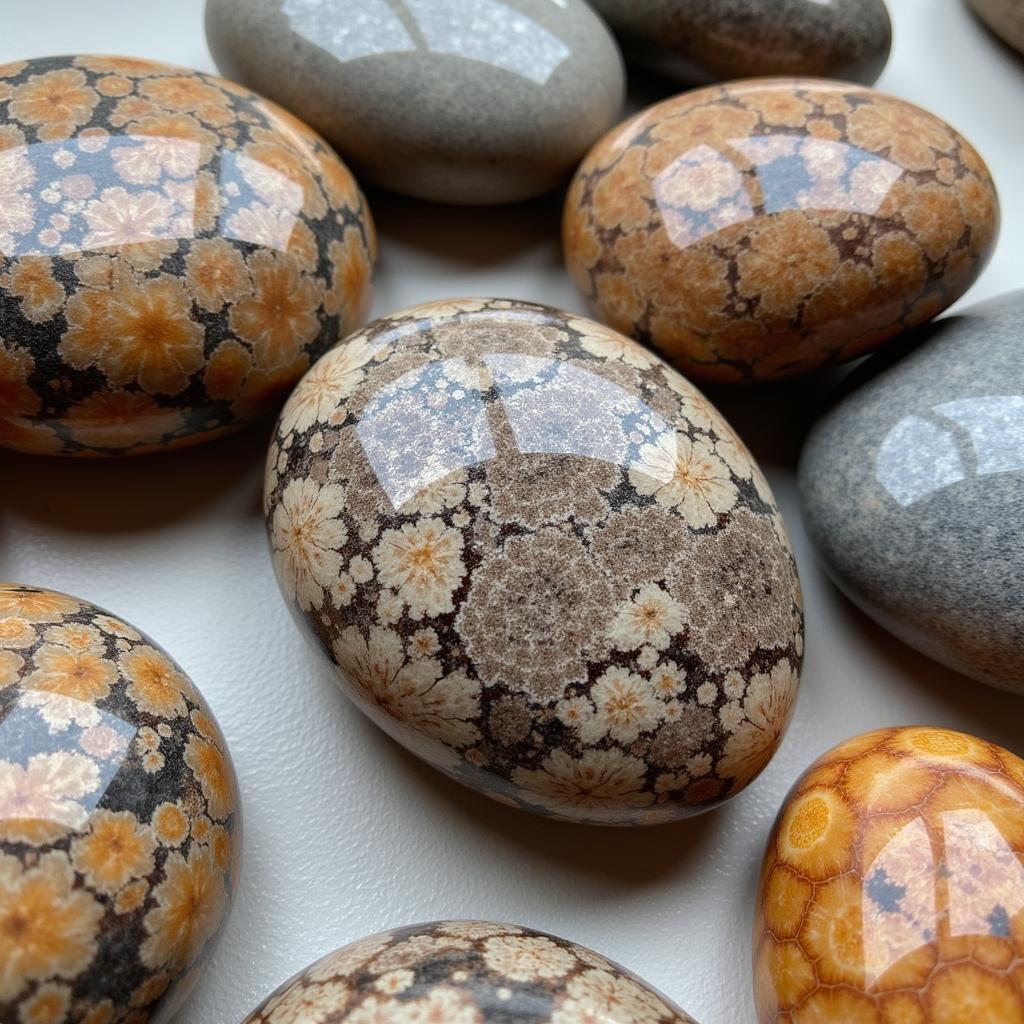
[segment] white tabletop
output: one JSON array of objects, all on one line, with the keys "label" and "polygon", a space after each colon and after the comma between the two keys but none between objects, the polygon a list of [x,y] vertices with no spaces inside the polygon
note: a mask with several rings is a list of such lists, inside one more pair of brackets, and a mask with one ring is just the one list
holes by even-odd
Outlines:
[{"label": "white tabletop", "polygon": [[[267,553],[259,502],[266,423],[232,439],[175,454],[122,461],[78,462],[0,454],[0,578],[53,587],[110,608],[150,634],[179,660],[208,698],[227,737],[241,783],[245,816],[243,874],[231,921],[203,979],[177,1019],[180,1024],[236,1024],[272,987],[335,946],[392,926],[440,918],[475,917],[518,922],[580,941],[633,968],[705,1024],[747,1024],[753,1017],[748,946],[756,876],[767,831],[788,786],[818,753],[855,732],[883,725],[914,722],[959,727],[1024,753],[1024,702],[953,674],[889,638],[842,598],[822,574],[802,529],[793,481],[795,460],[812,396],[800,383],[772,391],[728,396],[721,404],[766,469],[793,536],[807,599],[807,655],[796,719],[778,756],[755,785],[714,814],[654,830],[598,830],[537,820],[460,788],[406,754],[361,716],[332,684],[332,673],[294,628],[277,590]],[[989,162],[1001,191],[1004,221],[999,249],[967,303],[1024,286],[1024,120],[1024,62],[1000,45],[954,0],[892,0],[896,48],[880,87],[929,108],[966,134]],[[536,300],[582,312],[583,306],[560,264],[558,196],[514,209],[456,211],[370,194],[383,242],[374,313],[432,299],[490,294]],[[126,53],[214,71],[203,37],[201,0],[10,0],[3,4],[0,61],[70,52]]]}]

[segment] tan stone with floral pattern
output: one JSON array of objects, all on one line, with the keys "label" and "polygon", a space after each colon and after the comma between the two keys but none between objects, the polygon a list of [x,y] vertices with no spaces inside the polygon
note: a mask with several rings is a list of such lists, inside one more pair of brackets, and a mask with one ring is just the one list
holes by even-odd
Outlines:
[{"label": "tan stone with floral pattern", "polygon": [[695,1024],[694,1020],[623,967],[590,950],[566,940],[518,926],[475,921],[449,921],[406,927],[357,941],[318,960],[274,991],[242,1024],[312,1024],[313,1020],[340,1024],[414,1024],[442,1021],[446,1024],[596,1024]]},{"label": "tan stone with floral pattern", "polygon": [[659,350],[691,378],[726,383],[786,377],[857,357],[936,315],[962,295],[979,274],[993,249],[998,225],[998,199],[987,167],[968,142],[940,119],[905,101],[854,85],[822,80],[760,79],[692,91],[652,106],[605,136],[584,160],[570,189],[564,211],[564,252],[573,277],[607,323]]}]

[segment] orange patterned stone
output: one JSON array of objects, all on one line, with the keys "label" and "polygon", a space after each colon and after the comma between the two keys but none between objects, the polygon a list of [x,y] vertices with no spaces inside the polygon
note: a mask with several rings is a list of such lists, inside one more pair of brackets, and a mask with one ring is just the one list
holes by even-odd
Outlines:
[{"label": "orange patterned stone", "polygon": [[1008,751],[969,735],[938,728],[883,729],[847,741],[824,755],[797,782],[778,818],[764,859],[754,926],[755,1000],[760,1024],[1024,1024],[1024,762]]},{"label": "orange patterned stone", "polygon": [[661,351],[690,377],[725,383],[792,376],[857,357],[940,312],[963,294],[985,265],[998,231],[998,200],[989,171],[970,143],[938,118],[905,101],[854,85],[814,79],[760,79],[688,92],[646,109],[600,141],[583,162],[570,189],[564,212],[564,252],[573,277],[607,323]]},{"label": "orange patterned stone", "polygon": [[129,624],[80,599],[38,588],[0,583],[0,1022],[8,1024],[161,1024],[171,1018],[198,980],[225,925],[238,880],[241,822],[237,782],[224,738],[201,694],[171,658]]},{"label": "orange patterned stone", "polygon": [[145,60],[77,55],[0,64],[0,445],[38,454],[121,455],[197,443],[236,428],[273,407],[318,356],[360,323],[367,309],[377,240],[365,202],[347,168],[312,130],[269,101],[222,79]]}]

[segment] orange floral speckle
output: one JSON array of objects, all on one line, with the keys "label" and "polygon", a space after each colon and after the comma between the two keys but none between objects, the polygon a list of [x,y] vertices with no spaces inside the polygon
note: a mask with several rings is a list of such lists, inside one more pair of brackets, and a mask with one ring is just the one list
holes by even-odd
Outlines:
[{"label": "orange floral speckle", "polygon": [[[998,201],[990,174],[968,142],[934,116],[903,101],[845,83],[797,79],[761,79],[694,90],[652,106],[604,137],[585,159],[569,189],[563,215],[563,240],[570,275],[608,323],[660,350],[690,377],[726,382],[787,377],[857,357],[930,318],[957,299],[980,272],[991,251],[998,222]],[[722,263],[718,287],[696,290],[691,267],[702,259]]]},{"label": "orange floral speckle", "polygon": [[294,117],[250,91],[213,76],[135,58],[83,56],[43,58],[4,65],[0,96],[6,118],[0,132],[0,251],[9,257],[0,273],[0,298],[9,297],[0,352],[0,445],[34,454],[123,457],[216,439],[268,411],[316,357],[360,323],[368,308],[377,243],[373,221],[354,178],[321,138]]}]

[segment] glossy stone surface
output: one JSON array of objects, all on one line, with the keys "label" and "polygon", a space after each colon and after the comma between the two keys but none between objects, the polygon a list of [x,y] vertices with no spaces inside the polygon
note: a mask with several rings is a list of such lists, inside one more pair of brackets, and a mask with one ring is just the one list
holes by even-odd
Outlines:
[{"label": "glossy stone surface", "polygon": [[916,648],[959,671],[993,685],[1024,694],[1024,549],[1020,541],[1021,508],[1024,504],[1024,367],[1020,358],[1024,332],[1024,290],[970,308],[925,328],[910,353],[895,363],[880,357],[858,370],[848,386],[852,390],[814,426],[806,442],[798,474],[805,523],[828,571],[845,593],[878,622]]},{"label": "glossy stone surface", "polygon": [[358,941],[320,959],[279,987],[242,1024],[342,1024],[372,1021],[376,1024],[417,1024],[426,1020],[451,1024],[692,1024],[696,1022],[631,972],[588,949],[556,937],[517,926],[475,921],[447,921],[401,928]]},{"label": "glossy stone surface", "polygon": [[38,59],[0,66],[0,444],[36,454],[131,454],[205,441],[274,408],[314,358],[363,321],[376,240],[367,208],[350,173],[316,135],[284,111],[232,83],[180,68],[129,58],[80,56]]},{"label": "glossy stone surface", "polygon": [[761,771],[781,740],[795,697],[803,644],[799,582],[785,532],[764,478],[730,427],[690,384],[643,348],[595,323],[541,306],[499,300],[473,300],[420,306],[377,321],[324,356],[297,387],[282,413],[268,458],[266,508],[276,573],[292,612],[335,664],[344,690],[382,729],[435,767],[503,802],[559,818],[609,824],[658,823],[704,810],[739,791]]},{"label": "glossy stone surface", "polygon": [[415,197],[456,204],[502,203],[536,196],[563,184],[590,145],[619,119],[624,95],[624,72],[618,46],[605,25],[582,0],[260,0],[207,0],[206,29],[208,44],[220,71],[301,114],[333,144],[363,179]]},{"label": "glossy stone surface", "polygon": [[760,1024],[1019,1024],[1024,1015],[1024,762],[1009,751],[966,734],[931,728],[897,728],[868,733],[845,742],[820,758],[797,782],[779,816],[768,845],[761,878],[754,929],[755,1000]]},{"label": "glossy stone surface", "polygon": [[786,377],[861,355],[908,328],[930,319],[962,294],[980,272],[992,250],[998,226],[998,201],[988,170],[974,149],[947,124],[911,104],[867,89],[835,82],[761,79],[689,92],[651,107],[606,136],[583,161],[567,197],[564,218],[565,258],[576,282],[608,323],[658,349],[692,378],[728,382]]},{"label": "glossy stone surface", "polygon": [[605,17],[621,41],[630,60],[688,84],[701,84],[766,75],[820,76],[872,84],[881,73],[888,58],[893,30],[885,0],[723,0],[591,0],[592,6]]},{"label": "glossy stone surface", "polygon": [[162,650],[128,624],[79,599],[36,588],[0,583],[0,1020],[7,1024],[74,1021],[84,1024],[158,1024],[168,1021],[198,979],[225,922],[236,886],[241,837],[237,785],[224,739],[203,698],[180,669]]},{"label": "glossy stone surface", "polygon": [[981,20],[1007,44],[1024,54],[1024,0],[968,0],[971,7]]}]

